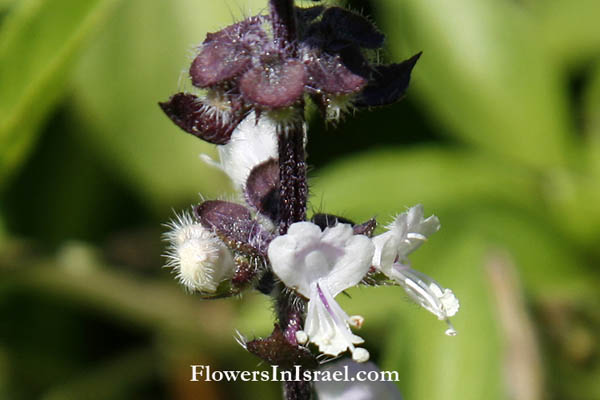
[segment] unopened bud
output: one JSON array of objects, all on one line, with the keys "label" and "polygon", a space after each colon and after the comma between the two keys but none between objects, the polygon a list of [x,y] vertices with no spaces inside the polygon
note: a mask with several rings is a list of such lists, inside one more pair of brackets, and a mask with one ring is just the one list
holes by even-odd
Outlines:
[{"label": "unopened bud", "polygon": [[204,293],[215,293],[220,283],[232,277],[235,269],[233,257],[228,248],[210,231],[194,220],[188,212],[179,215],[167,225],[172,229],[164,236],[170,243],[166,256],[168,260],[167,265],[173,268],[179,280],[188,290]]}]

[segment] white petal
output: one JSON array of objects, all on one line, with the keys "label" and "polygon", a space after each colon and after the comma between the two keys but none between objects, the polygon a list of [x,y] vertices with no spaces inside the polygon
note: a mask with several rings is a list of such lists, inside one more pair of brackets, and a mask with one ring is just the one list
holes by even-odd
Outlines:
[{"label": "white petal", "polygon": [[317,345],[321,353],[336,356],[348,349],[352,352],[358,349],[353,345],[363,343],[363,339],[351,332],[348,322],[350,318],[333,298],[326,287],[321,287],[318,283],[314,283],[311,287],[311,297],[308,305],[308,309],[304,331],[308,334],[309,341]]},{"label": "white petal", "polygon": [[332,246],[339,247],[344,247],[349,239],[354,235],[353,231],[352,226],[348,224],[339,223],[334,226],[325,228],[322,235],[321,240],[327,243]]},{"label": "white petal", "polygon": [[399,259],[402,260],[425,242],[429,236],[438,231],[440,227],[439,219],[433,215],[424,220],[423,215],[423,206],[419,204],[409,209],[408,211],[397,216],[393,223],[388,228],[400,241],[399,245],[397,249]]},{"label": "white petal", "polygon": [[[346,241],[343,248],[343,254],[338,258],[325,279],[328,287],[334,297],[347,288],[357,285],[365,276],[370,268],[373,255],[375,249],[373,244],[367,236],[361,235],[351,235]],[[339,224],[335,227],[342,225],[346,225],[349,230],[353,230],[350,226],[345,224]]]},{"label": "white petal", "polygon": [[339,224],[322,232],[318,226],[309,222],[298,222],[290,226],[287,234],[276,238],[269,244],[268,255],[274,272],[288,287],[292,288],[307,298],[311,298],[310,288],[312,284],[320,280],[334,296],[349,287],[356,285],[366,274],[371,264],[374,250],[374,246],[366,236],[360,235],[353,235],[352,227],[347,224]]},{"label": "white petal", "polygon": [[252,169],[259,164],[266,161],[271,158],[278,159],[277,132],[277,125],[272,119],[262,115],[257,121],[255,112],[251,112],[241,121],[232,134],[230,141],[227,144],[218,146],[219,157],[220,163],[216,162],[206,155],[200,156],[204,161],[223,170],[231,179],[236,189],[240,190],[244,186],[248,176]]},{"label": "white petal", "polygon": [[[310,283],[327,273],[327,266],[317,265],[317,271],[310,270],[307,264],[314,260],[314,256],[310,256],[311,253],[319,249],[321,231],[318,226],[309,222],[300,222],[291,225],[287,234],[276,237],[270,244],[268,250],[268,257],[271,263],[274,273],[289,287],[295,290],[307,298],[310,297]],[[323,273],[319,273],[319,269],[323,269]]]},{"label": "white petal", "polygon": [[372,261],[372,265],[387,275],[389,276],[390,270],[398,255],[397,249],[400,244],[400,238],[391,231],[378,235],[372,238],[372,242],[375,247],[375,249]]}]

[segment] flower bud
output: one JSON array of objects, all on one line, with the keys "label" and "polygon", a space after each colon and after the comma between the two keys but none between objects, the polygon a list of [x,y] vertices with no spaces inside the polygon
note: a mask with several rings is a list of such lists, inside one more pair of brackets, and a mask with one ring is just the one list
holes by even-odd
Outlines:
[{"label": "flower bud", "polygon": [[194,220],[189,213],[182,213],[168,224],[170,231],[164,235],[170,245],[166,254],[168,261],[166,265],[173,268],[180,282],[191,292],[215,293],[220,283],[232,277],[235,270],[235,265],[233,257],[229,249],[210,231]]}]

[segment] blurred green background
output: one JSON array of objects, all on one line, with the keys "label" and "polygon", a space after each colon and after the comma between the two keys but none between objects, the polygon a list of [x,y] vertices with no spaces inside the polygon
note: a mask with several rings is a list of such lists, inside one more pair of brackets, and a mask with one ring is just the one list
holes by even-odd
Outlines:
[{"label": "blurred green background", "polygon": [[[600,54],[600,2],[594,0],[358,0],[346,3],[372,17],[388,36],[382,59],[396,62],[422,50],[407,99],[392,107],[358,114],[328,128],[311,114],[308,147],[312,181],[311,210],[335,213],[357,220],[377,216],[382,223],[417,202],[440,217],[443,227],[413,258],[413,265],[453,289],[461,301],[461,310],[453,320],[460,335],[446,338],[443,323],[409,302],[400,287],[352,289],[352,299],[339,298],[347,313],[364,315],[366,322],[361,334],[379,367],[400,371],[399,387],[407,400],[600,399]],[[265,11],[265,0],[0,0],[0,399],[171,399],[280,398],[278,383],[190,383],[190,364],[208,364],[218,370],[267,368],[234,342],[235,329],[250,337],[269,334],[273,319],[268,299],[256,293],[242,298],[205,302],[185,293],[162,264],[161,223],[201,198],[218,198],[231,189],[223,174],[202,164],[198,155],[215,149],[180,131],[160,112],[157,102],[188,86],[185,70],[203,36],[243,16]]]}]

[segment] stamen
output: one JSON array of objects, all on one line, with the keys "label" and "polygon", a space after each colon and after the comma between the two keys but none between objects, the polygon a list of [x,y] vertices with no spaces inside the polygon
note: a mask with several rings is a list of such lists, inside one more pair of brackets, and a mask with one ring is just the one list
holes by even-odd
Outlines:
[{"label": "stamen", "polygon": [[295,335],[297,342],[302,345],[307,343],[309,338],[307,333],[305,331],[301,330],[298,330]]},{"label": "stamen", "polygon": [[360,329],[362,326],[364,322],[364,318],[362,316],[358,315],[353,315],[355,316],[351,316],[348,321],[350,325],[358,329]]},{"label": "stamen", "polygon": [[369,360],[370,356],[369,352],[366,349],[362,348],[355,348],[352,352],[352,359],[357,362],[360,363],[365,362]]}]

